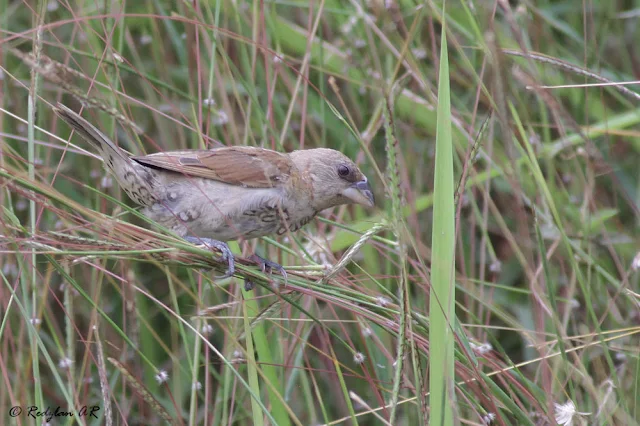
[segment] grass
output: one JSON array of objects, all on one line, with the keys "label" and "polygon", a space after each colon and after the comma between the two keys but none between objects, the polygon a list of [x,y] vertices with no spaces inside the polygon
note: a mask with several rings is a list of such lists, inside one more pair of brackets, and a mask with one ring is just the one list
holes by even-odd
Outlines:
[{"label": "grass", "polygon": [[[78,2],[39,1],[29,4],[0,0],[0,313],[0,413],[22,407],[10,424],[33,424],[27,408],[76,411],[67,424],[337,425],[564,424],[637,425],[640,395],[640,173],[639,94],[631,83],[639,73],[635,49],[637,11],[615,2],[480,2],[340,1]],[[59,101],[76,109],[133,153],[251,144],[284,151],[329,146],[353,158],[372,182],[378,201],[376,209],[342,207],[329,211],[294,235],[231,244],[239,259],[236,277],[216,280],[223,266],[215,254],[185,242],[145,219],[104,170],[95,155],[50,110]],[[246,257],[255,251],[286,266],[288,281],[265,275]],[[97,418],[78,414],[83,406],[99,408]],[[245,277],[258,284],[253,293],[243,291]]]}]

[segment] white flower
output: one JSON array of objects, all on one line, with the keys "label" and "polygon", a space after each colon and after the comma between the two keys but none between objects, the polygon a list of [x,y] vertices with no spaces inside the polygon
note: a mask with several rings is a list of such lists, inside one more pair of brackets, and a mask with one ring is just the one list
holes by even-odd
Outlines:
[{"label": "white flower", "polygon": [[616,361],[625,362],[627,358],[626,354],[619,352],[617,352],[614,357]]},{"label": "white flower", "polygon": [[476,344],[472,342],[469,342],[471,349],[475,352],[481,355],[483,355],[489,352],[493,349],[491,344],[488,343]]},{"label": "white flower", "polygon": [[529,137],[529,142],[531,146],[535,149],[537,149],[541,147],[542,145],[539,135],[535,134],[531,134]]},{"label": "white flower", "polygon": [[202,384],[200,382],[196,382],[192,384],[192,389],[195,390],[201,390],[202,388]]},{"label": "white flower", "polygon": [[5,263],[2,269],[3,274],[5,275],[12,276],[16,276],[18,273],[18,268],[16,264],[12,263]]},{"label": "white flower", "polygon": [[468,207],[470,203],[470,199],[467,193],[463,193],[460,198],[460,203],[462,207]]},{"label": "white flower", "polygon": [[367,44],[365,40],[361,39],[356,39],[354,42],[354,46],[358,49],[364,48]]},{"label": "white flower", "polygon": [[112,176],[105,176],[101,178],[100,186],[103,188],[111,188],[113,185],[113,181],[111,177]]},{"label": "white flower", "polygon": [[168,381],[169,377],[168,373],[164,370],[160,370],[155,376],[155,380],[160,384],[164,383]]},{"label": "white flower", "polygon": [[215,99],[211,98],[208,98],[203,100],[203,105],[208,106],[212,106],[216,104]]},{"label": "white flower", "polygon": [[17,211],[24,211],[28,208],[28,204],[26,200],[22,199],[19,199],[15,204],[15,206],[14,206]]},{"label": "white flower", "polygon": [[353,16],[350,16],[346,23],[341,26],[341,32],[344,34],[350,34],[357,23],[359,19],[360,18],[356,15],[351,15]]},{"label": "white flower", "polygon": [[383,296],[379,296],[376,298],[376,302],[379,306],[384,307],[386,307],[390,302],[391,301],[387,298]]},{"label": "white flower", "polygon": [[147,45],[152,43],[153,39],[150,35],[146,34],[140,37],[140,43],[143,45]]},{"label": "white flower", "polygon": [[217,111],[216,110],[216,114],[212,119],[212,124],[216,126],[220,126],[226,124],[229,120],[228,116],[225,111],[221,110]]},{"label": "white flower", "polygon": [[585,416],[592,414],[590,413],[577,412],[574,402],[570,400],[563,404],[554,404],[555,410],[555,418],[556,422],[560,425],[568,426],[572,426],[573,422],[573,418],[576,414]]},{"label": "white flower", "polygon": [[632,262],[631,267],[634,271],[640,270],[640,252],[638,252],[634,258]]},{"label": "white flower", "polygon": [[415,48],[411,50],[416,59],[421,60],[426,58],[427,57],[427,53],[425,49],[421,48]]},{"label": "white flower", "polygon": [[354,362],[357,364],[362,364],[365,360],[365,355],[360,352],[356,352],[354,355]]},{"label": "white flower", "polygon": [[366,72],[366,74],[376,80],[380,80],[381,78],[381,74],[378,72],[372,69],[367,69]]},{"label": "white flower", "polygon": [[489,265],[489,269],[491,272],[498,273],[501,271],[502,265],[500,261],[499,260],[495,260]]},{"label": "white flower", "polygon": [[213,333],[214,331],[214,329],[212,325],[208,324],[204,324],[202,327],[201,331],[203,335],[209,335]]},{"label": "white flower", "polygon": [[362,332],[363,336],[368,337],[372,335],[373,334],[373,330],[369,327],[366,327],[362,329]]},{"label": "white flower", "polygon": [[161,112],[168,113],[174,110],[174,106],[170,104],[166,103],[163,103],[158,105],[158,110]]},{"label": "white flower", "polygon": [[304,246],[305,250],[315,262],[327,268],[333,266],[332,262],[330,261],[328,253],[331,253],[330,247],[328,246],[329,242],[324,240],[319,237],[314,236],[310,236],[309,240]]},{"label": "white flower", "polygon": [[482,420],[483,424],[487,425],[493,422],[494,419],[495,421],[496,416],[494,413],[490,412],[486,414],[486,415],[482,417]]},{"label": "white flower", "polygon": [[66,358],[63,358],[59,361],[58,366],[61,369],[66,369],[70,368],[74,361],[69,358],[65,357]]}]

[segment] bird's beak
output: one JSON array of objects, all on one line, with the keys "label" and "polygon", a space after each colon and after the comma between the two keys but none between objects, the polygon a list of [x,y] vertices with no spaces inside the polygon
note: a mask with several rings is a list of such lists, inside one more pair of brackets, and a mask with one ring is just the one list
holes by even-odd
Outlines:
[{"label": "bird's beak", "polygon": [[364,205],[372,208],[375,204],[374,196],[372,191],[366,178],[360,181],[355,183],[343,191],[342,195],[354,202],[354,203]]}]

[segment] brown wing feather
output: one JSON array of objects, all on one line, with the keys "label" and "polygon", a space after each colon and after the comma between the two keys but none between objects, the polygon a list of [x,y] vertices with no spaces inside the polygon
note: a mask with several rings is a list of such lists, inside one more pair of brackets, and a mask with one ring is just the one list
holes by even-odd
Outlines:
[{"label": "brown wing feather", "polygon": [[216,180],[230,184],[257,188],[276,187],[285,183],[298,171],[289,156],[270,150],[253,147],[224,147],[210,150],[170,151],[143,156],[132,157],[132,159],[144,165],[160,168],[186,174],[192,176]]}]

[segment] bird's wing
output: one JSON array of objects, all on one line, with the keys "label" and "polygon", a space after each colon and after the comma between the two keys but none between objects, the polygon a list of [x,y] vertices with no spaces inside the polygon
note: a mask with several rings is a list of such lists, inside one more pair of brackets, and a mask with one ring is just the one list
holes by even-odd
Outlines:
[{"label": "bird's wing", "polygon": [[226,147],[209,150],[169,151],[143,156],[136,156],[131,158],[144,165],[177,172],[196,177],[211,179],[234,185],[238,185],[255,188],[277,187],[286,183],[298,171],[289,156],[271,150],[254,147],[240,146],[242,147]]}]

